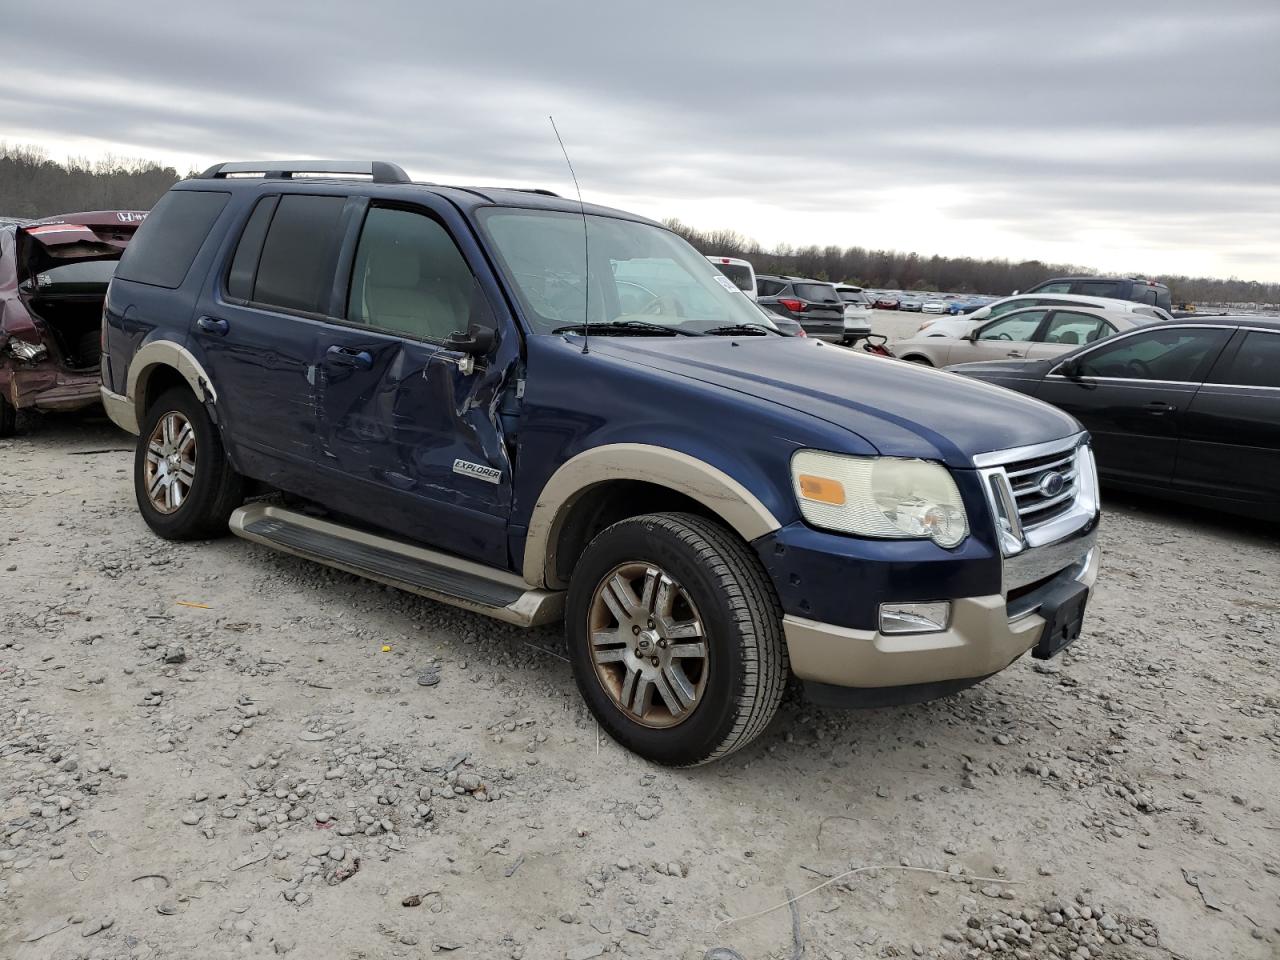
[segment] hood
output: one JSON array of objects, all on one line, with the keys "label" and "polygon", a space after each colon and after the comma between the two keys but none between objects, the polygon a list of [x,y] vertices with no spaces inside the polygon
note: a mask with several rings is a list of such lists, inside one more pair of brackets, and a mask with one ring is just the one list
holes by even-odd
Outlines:
[{"label": "hood", "polygon": [[1077,421],[1053,407],[1010,391],[949,373],[808,340],[769,337],[592,338],[592,354],[644,366],[760,398],[847,429],[884,455],[939,460],[956,467],[970,467],[975,454],[1063,438],[1081,431]]}]

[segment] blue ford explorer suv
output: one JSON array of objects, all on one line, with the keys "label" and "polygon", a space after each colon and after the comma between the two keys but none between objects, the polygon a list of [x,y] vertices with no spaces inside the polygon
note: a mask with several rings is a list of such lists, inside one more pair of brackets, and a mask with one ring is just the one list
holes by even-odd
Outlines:
[{"label": "blue ford explorer suv", "polygon": [[205,538],[225,532],[525,627],[564,619],[575,681],[600,724],[625,746],[659,763],[689,765],[728,755],[761,734],[775,712],[790,673],[820,705],[887,705],[947,695],[994,674],[1028,651],[1048,657],[1077,637],[1097,567],[1098,490],[1088,438],[1075,420],[1047,405],[985,384],[776,333],[748,298],[675,234],[644,218],[530,191],[414,184],[394,163],[225,163],[175,186],[157,205],[120,261],[106,301],[103,399],[115,422],[138,436],[134,473],[138,508],[154,532],[171,539]]}]

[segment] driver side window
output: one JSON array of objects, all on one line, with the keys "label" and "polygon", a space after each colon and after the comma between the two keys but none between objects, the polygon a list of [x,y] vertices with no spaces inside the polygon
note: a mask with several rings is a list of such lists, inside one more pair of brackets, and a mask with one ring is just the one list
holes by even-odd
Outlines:
[{"label": "driver side window", "polygon": [[368,212],[357,248],[348,304],[348,318],[351,322],[430,341],[445,342],[453,333],[468,330],[476,284],[466,261],[443,226],[425,215],[400,209],[373,207]]},{"label": "driver side window", "polygon": [[1031,310],[1007,316],[983,327],[976,338],[980,341],[1028,341],[1032,339],[1047,311],[1041,310]]},{"label": "driver side window", "polygon": [[1147,331],[1110,343],[1079,357],[1078,372],[1079,376],[1176,382],[1199,382],[1230,336],[1229,329],[1184,328]]}]

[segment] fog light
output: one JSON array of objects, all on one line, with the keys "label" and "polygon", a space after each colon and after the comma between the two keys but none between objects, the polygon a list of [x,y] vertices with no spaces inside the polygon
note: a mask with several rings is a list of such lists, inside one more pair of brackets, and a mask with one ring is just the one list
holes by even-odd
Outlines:
[{"label": "fog light", "polygon": [[880,606],[880,632],[884,634],[908,634],[940,632],[948,629],[951,613],[951,603],[948,601],[919,603],[885,603]]}]

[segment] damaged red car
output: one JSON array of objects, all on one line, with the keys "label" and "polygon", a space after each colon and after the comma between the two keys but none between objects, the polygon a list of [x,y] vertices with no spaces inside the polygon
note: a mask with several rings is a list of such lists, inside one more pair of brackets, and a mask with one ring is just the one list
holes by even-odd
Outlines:
[{"label": "damaged red car", "polygon": [[103,302],[117,261],[138,227],[147,217],[147,211],[125,210],[68,214],[0,228],[0,437],[13,434],[17,410],[70,411],[100,403],[100,333]]}]

